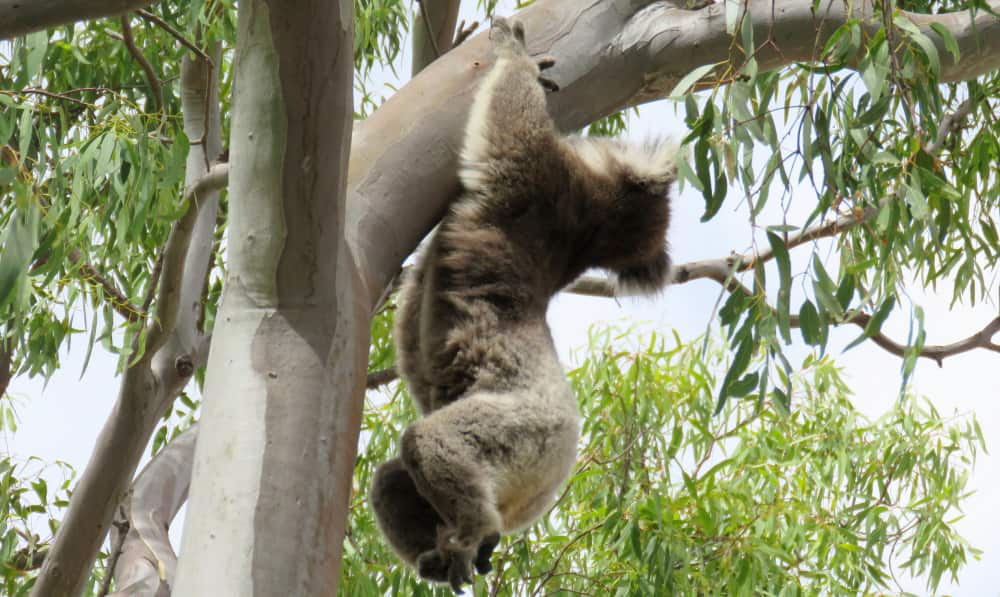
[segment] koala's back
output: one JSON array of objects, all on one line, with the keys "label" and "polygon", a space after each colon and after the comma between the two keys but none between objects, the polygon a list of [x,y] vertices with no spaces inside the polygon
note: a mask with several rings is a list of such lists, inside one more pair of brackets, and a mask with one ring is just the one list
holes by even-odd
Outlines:
[{"label": "koala's back", "polygon": [[556,354],[545,319],[545,311],[551,292],[532,245],[523,241],[524,236],[513,232],[513,228],[496,221],[487,223],[482,220],[497,216],[485,208],[473,215],[459,203],[444,220],[418,262],[404,281],[400,295],[396,334],[399,366],[410,385],[411,394],[424,413],[432,412],[472,391],[502,391],[529,386],[541,353]]}]

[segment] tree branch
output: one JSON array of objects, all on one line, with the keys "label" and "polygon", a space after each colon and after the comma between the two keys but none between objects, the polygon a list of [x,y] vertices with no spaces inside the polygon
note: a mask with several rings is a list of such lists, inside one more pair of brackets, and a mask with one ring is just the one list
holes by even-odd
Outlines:
[{"label": "tree branch", "polygon": [[456,47],[461,44],[476,31],[480,23],[477,21],[473,21],[467,25],[465,20],[462,20],[457,29],[454,40],[452,42],[452,48]]},{"label": "tree branch", "polygon": [[153,322],[149,323],[148,351],[154,352],[160,348],[164,339],[170,334],[176,325],[186,260],[195,224],[198,220],[199,208],[205,197],[216,192],[228,183],[228,163],[216,164],[207,172],[202,175],[185,190],[184,199],[188,204],[187,211],[174,225],[163,252],[162,271]]},{"label": "tree branch", "polygon": [[[996,317],[980,330],[966,338],[949,344],[941,345],[926,345],[922,347],[917,356],[935,361],[939,367],[943,365],[943,360],[948,357],[980,348],[1000,353],[1000,345],[991,340],[1000,330],[1000,317]],[[871,341],[888,352],[897,356],[902,357],[906,355],[907,346],[899,343],[879,332],[869,337]],[[858,313],[847,318],[842,322],[854,324],[864,329],[872,317],[866,313]],[[798,328],[798,317],[793,315],[790,319],[790,324]]]},{"label": "tree branch", "polygon": [[203,60],[214,65],[213,61],[210,58],[204,51],[193,42],[185,37],[182,33],[158,16],[144,9],[135,11],[139,16],[153,23],[161,28],[176,39],[182,45],[198,55]]},{"label": "tree branch", "polygon": [[[152,325],[150,332],[160,337],[147,342],[147,351],[124,372],[116,402],[96,441],[94,451],[75,489],[68,509],[32,591],[34,597],[78,594],[110,525],[115,510],[125,496],[137,464],[162,414],[189,381],[195,369],[205,366],[209,343],[197,328],[200,298],[206,281],[205,268],[211,257],[217,209],[217,198],[197,192],[180,224],[174,228],[166,245],[160,297],[156,309],[160,326]],[[195,187],[204,174],[208,155],[217,155],[221,144],[216,72],[208,63],[187,55],[181,65],[181,93],[185,132],[189,138],[199,138],[208,130],[205,144],[191,146],[187,160],[187,187]],[[206,110],[204,101],[210,101],[214,106]],[[211,52],[217,57],[220,50],[217,45]]]},{"label": "tree branch", "polygon": [[929,155],[937,156],[941,148],[954,131],[963,123],[973,106],[972,97],[963,101],[955,111],[955,112],[945,115],[938,129],[936,137],[934,141],[925,145],[925,150]]},{"label": "tree branch", "polygon": [[162,85],[152,66],[135,43],[128,16],[124,15],[120,17],[122,29],[122,38],[128,50],[133,57],[140,65],[145,75],[146,80],[149,85],[156,105],[154,110],[159,113],[163,112],[165,104],[163,94]]},{"label": "tree branch", "polygon": [[113,523],[116,532],[116,537],[111,544],[111,551],[107,567],[96,597],[106,597],[110,588],[113,572],[117,566],[120,556],[121,556],[124,542],[129,526],[127,521],[117,521]]},{"label": "tree branch", "polygon": [[155,597],[173,585],[177,559],[169,537],[169,528],[177,513],[187,499],[191,478],[198,425],[193,425],[168,443],[157,453],[132,484],[132,490],[122,509],[123,515],[118,522],[128,531],[123,534],[116,524],[117,541],[121,542],[119,566],[109,567],[109,577],[113,570],[117,588],[114,597]]},{"label": "tree branch", "polygon": [[368,373],[366,383],[366,389],[374,389],[398,379],[398,373],[395,367],[389,367],[384,369],[379,370]]},{"label": "tree branch", "polygon": [[93,19],[115,16],[141,8],[151,4],[152,0],[22,0],[0,0],[0,39],[9,39],[32,32],[64,24]]},{"label": "tree branch", "polygon": [[13,352],[13,338],[5,337],[0,333],[0,399],[5,395],[13,374],[12,368]]},{"label": "tree branch", "polygon": [[[724,258],[691,262],[679,265],[671,271],[671,284],[681,284],[698,279],[710,279],[720,284],[730,292],[741,292],[748,296],[753,296],[753,292],[733,277],[733,274],[751,269],[756,261],[767,261],[773,258],[773,253],[768,250],[755,255],[735,255]],[[1000,317],[996,317],[981,330],[962,340],[946,345],[926,345],[917,353],[919,357],[932,359],[941,367],[945,358],[980,348],[1000,353],[1000,345],[991,340],[1000,330]],[[816,239],[835,235],[875,216],[875,209],[864,211],[865,217],[852,214],[809,229],[788,239],[786,245],[791,248]],[[580,279],[569,286],[567,292],[584,295],[602,297],[619,297],[611,280],[589,276]],[[893,340],[880,331],[868,337],[872,342],[889,353],[902,357],[906,354],[907,346]],[[834,324],[849,323],[865,329],[872,316],[866,313],[858,312]],[[800,317],[793,313],[789,318],[789,325],[796,328],[801,327]]]},{"label": "tree branch", "polygon": [[413,54],[411,65],[411,75],[415,75],[444,54],[450,51],[454,45],[453,41],[459,9],[460,0],[417,0],[419,11],[414,17],[414,21],[411,29],[413,36],[412,46]]},{"label": "tree branch", "polygon": [[[458,192],[455,149],[461,146],[465,115],[481,75],[494,62],[486,34],[477,35],[439,58],[440,68],[428,69],[412,79],[366,120],[357,124],[351,154],[347,234],[354,255],[358,257],[371,306],[375,305],[399,266],[437,222],[450,199]],[[529,33],[530,52],[554,56],[557,62],[552,72],[562,90],[549,96],[549,110],[560,130],[575,130],[609,113],[664,97],[684,75],[705,64],[729,60],[732,37],[726,31],[725,6],[719,2],[697,10],[683,10],[665,2],[610,0],[582,3],[577,0],[540,0],[517,14]],[[748,3],[756,38],[772,40],[756,54],[761,70],[773,70],[801,61],[811,62],[839,25],[854,17],[867,18],[862,8],[835,0],[825,0],[816,8],[809,0],[776,0]],[[942,62],[942,81],[964,80],[1000,69],[1000,18],[983,10],[937,15],[908,15],[937,44],[940,40],[929,24],[943,25],[956,39],[963,59]],[[989,0],[990,6],[1000,10],[1000,0]]]},{"label": "tree branch", "polygon": [[86,107],[91,107],[88,103],[79,99],[62,94],[53,92],[38,88],[25,88],[17,91],[0,90],[0,93],[12,97],[19,95],[36,95],[62,101],[65,101]]},{"label": "tree branch", "polygon": [[[108,279],[89,263],[84,262],[79,266],[83,280],[101,289],[113,309],[127,321],[131,323],[143,320],[146,316],[145,310],[134,305],[129,298]],[[71,264],[79,264],[82,259],[82,252],[78,249],[72,249],[67,257]],[[37,267],[45,262],[40,260],[34,265]]]}]

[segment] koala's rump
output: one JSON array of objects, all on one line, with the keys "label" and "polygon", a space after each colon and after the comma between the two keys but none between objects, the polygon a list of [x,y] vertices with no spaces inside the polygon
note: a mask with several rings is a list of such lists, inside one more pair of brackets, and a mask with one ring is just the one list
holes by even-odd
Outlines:
[{"label": "koala's rump", "polygon": [[568,476],[575,461],[579,429],[579,419],[575,397],[562,379],[558,387],[523,389],[506,393],[478,392],[464,397],[414,424],[423,462],[435,461],[429,452],[448,452],[450,457],[437,460],[442,462],[459,460],[477,464],[475,474],[492,495],[501,518],[501,532],[511,532],[527,526],[551,506],[558,490]]}]

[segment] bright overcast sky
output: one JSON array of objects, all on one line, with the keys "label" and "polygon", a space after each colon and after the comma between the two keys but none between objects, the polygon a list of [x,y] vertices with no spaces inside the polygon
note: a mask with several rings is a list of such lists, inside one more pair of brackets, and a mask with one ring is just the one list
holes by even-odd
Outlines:
[{"label": "bright overcast sky", "polygon": [[[85,376],[80,377],[86,342],[81,336],[64,359],[64,366],[45,387],[40,380],[14,379],[9,392],[18,399],[19,431],[0,439],[0,445],[20,460],[34,455],[46,461],[65,460],[82,473],[98,433],[114,401],[118,387],[114,357],[96,348]],[[656,299],[609,299],[562,295],[554,301],[549,317],[562,358],[570,363],[572,350],[585,347],[588,327],[594,323],[642,324],[640,328],[666,333],[675,328],[685,341],[703,334],[712,322],[712,308],[719,295],[719,284],[703,280],[669,288]],[[978,350],[947,359],[942,368],[927,359],[920,359],[911,385],[915,392],[930,397],[942,416],[976,413],[990,450],[1000,449],[1000,409],[995,405],[1000,398],[1000,354]],[[969,485],[976,493],[966,500],[965,518],[955,525],[961,534],[984,553],[980,561],[971,561],[961,573],[960,586],[944,582],[939,593],[975,596],[997,596],[1000,561],[1000,461],[995,455],[981,454]],[[674,263],[727,256],[731,251],[745,252],[752,248],[753,237],[744,206],[732,196],[712,222],[700,223],[704,199],[690,188],[673,200],[673,220],[669,236]],[[859,328],[846,325],[831,332],[829,350],[844,369],[857,407],[872,419],[887,411],[898,398],[901,359],[868,342],[841,355],[842,348],[857,336]],[[911,299],[924,308],[928,345],[952,342],[975,332],[997,314],[996,294],[990,304],[950,309],[951,283],[940,285],[937,292],[911,291]],[[639,118],[631,117],[629,137],[682,134],[683,121],[670,102],[641,107]],[[793,194],[787,222],[800,223],[816,203],[811,189],[805,187]],[[904,302],[882,330],[895,339],[906,341],[909,323]],[[763,225],[782,223],[777,194],[757,220]],[[811,251],[806,246],[792,251],[793,272],[803,270]],[[903,580],[905,589],[920,595],[927,593],[922,583]],[[790,349],[793,365],[807,354],[804,344]],[[831,240],[814,245],[822,258],[831,256]],[[409,70],[408,43],[402,56],[400,74]],[[502,2],[496,14],[511,14],[512,2]],[[472,21],[471,1],[467,0],[462,17]],[[372,83],[371,90],[389,96],[392,91]],[[801,304],[801,290],[797,298],[793,293],[791,305]],[[401,82],[389,75],[385,80],[398,86]],[[182,525],[175,520],[175,540]],[[558,65],[551,74],[558,82]],[[836,258],[827,265],[834,272]],[[768,244],[759,234],[756,241]]]}]

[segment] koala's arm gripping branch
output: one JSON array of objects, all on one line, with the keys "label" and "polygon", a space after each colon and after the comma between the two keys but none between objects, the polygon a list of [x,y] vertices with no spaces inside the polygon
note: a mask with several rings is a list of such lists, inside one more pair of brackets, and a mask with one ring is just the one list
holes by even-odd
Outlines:
[{"label": "koala's arm gripping branch", "polygon": [[[460,178],[469,191],[499,191],[517,194],[519,181],[531,182],[531,187],[523,190],[537,193],[537,181],[540,177],[532,175],[542,169],[550,170],[559,164],[539,162],[555,157],[558,140],[554,124],[547,110],[545,91],[540,82],[540,67],[527,53],[521,41],[511,34],[499,30],[494,26],[492,36],[507,36],[507,41],[498,46],[497,62],[482,82],[471,108],[461,155]],[[541,64],[546,67],[552,64],[551,60],[543,59]]]}]

